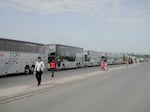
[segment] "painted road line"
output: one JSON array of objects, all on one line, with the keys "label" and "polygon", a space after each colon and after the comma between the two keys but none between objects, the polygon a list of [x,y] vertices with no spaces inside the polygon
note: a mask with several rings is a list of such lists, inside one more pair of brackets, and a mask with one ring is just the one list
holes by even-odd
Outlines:
[{"label": "painted road line", "polygon": [[31,87],[29,86],[23,85],[25,86],[19,86],[6,89],[0,90],[0,97],[8,96],[19,93],[25,92],[27,88]]}]

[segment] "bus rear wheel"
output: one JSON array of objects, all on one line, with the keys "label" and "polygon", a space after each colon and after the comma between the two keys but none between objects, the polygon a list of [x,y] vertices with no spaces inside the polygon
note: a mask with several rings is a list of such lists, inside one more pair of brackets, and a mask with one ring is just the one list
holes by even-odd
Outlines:
[{"label": "bus rear wheel", "polygon": [[29,71],[32,75],[34,73],[35,65],[32,65],[30,71]]},{"label": "bus rear wheel", "polygon": [[62,69],[65,69],[65,64],[63,64],[62,67]]},{"label": "bus rear wheel", "polygon": [[24,70],[24,72],[26,75],[30,73],[30,67],[28,66],[26,66]]}]

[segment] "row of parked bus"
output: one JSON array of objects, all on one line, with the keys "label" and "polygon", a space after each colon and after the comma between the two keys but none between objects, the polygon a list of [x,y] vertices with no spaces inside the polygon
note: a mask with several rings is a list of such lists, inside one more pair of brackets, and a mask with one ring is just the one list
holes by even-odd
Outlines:
[{"label": "row of parked bus", "polygon": [[110,64],[117,64],[124,63],[124,61],[125,55],[123,54],[111,53],[95,51],[86,50],[86,51],[82,48],[71,46],[64,45],[58,44],[48,44],[48,45],[30,42],[15,40],[0,38],[0,76],[9,74],[18,73],[27,73],[25,74],[33,73],[34,68],[35,66],[35,62],[37,59],[37,57],[41,56],[48,70],[49,68],[49,62],[53,59],[61,61],[61,64],[60,69],[77,68],[83,67],[96,66],[101,64],[99,63],[103,60],[107,60],[107,63]]}]

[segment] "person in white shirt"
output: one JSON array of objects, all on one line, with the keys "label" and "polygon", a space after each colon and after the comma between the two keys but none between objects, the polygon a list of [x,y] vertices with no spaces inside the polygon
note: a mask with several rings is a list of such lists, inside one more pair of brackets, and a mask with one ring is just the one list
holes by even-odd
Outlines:
[{"label": "person in white shirt", "polygon": [[36,78],[38,82],[37,86],[39,86],[41,83],[41,78],[43,71],[45,67],[45,66],[43,62],[41,57],[38,57],[38,61],[35,63],[35,67],[34,71],[36,75]]}]

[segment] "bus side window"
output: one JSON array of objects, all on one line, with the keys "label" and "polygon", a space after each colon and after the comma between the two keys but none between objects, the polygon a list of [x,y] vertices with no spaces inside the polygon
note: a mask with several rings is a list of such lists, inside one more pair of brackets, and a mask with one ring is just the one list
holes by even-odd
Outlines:
[{"label": "bus side window", "polygon": [[4,40],[1,40],[0,43],[0,50],[5,50],[5,45]]},{"label": "bus side window", "polygon": [[85,55],[85,61],[90,61],[90,57],[87,55]]}]

